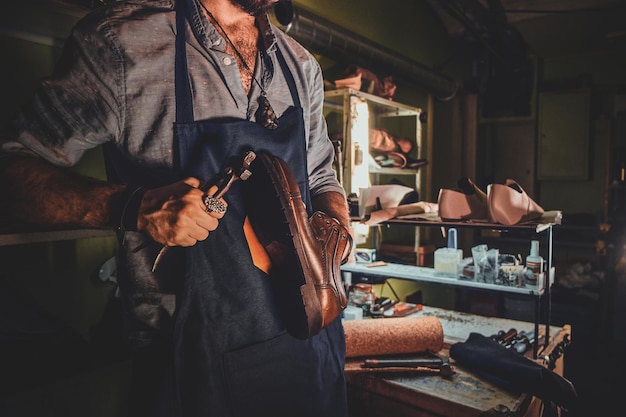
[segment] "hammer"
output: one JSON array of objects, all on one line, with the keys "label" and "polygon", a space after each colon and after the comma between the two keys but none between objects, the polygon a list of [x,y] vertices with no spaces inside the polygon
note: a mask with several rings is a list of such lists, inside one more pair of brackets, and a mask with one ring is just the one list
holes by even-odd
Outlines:
[{"label": "hammer", "polygon": [[421,358],[423,359],[365,359],[365,360],[361,367],[366,368],[387,368],[391,367],[398,368],[420,368],[420,367],[433,369],[438,371],[443,377],[448,377],[452,376],[454,372],[449,362],[441,359]]},{"label": "hammer", "polygon": [[[252,161],[256,158],[256,154],[252,151],[248,151],[243,154],[235,156],[230,158],[228,166],[210,181],[200,187],[205,193],[203,200],[207,212],[225,212],[225,207],[220,200],[231,187],[235,181],[240,180],[245,181],[252,175],[250,168]],[[152,267],[152,272],[155,272],[162,258],[168,250],[169,246],[163,246],[157,256]],[[205,194],[213,185],[217,185],[219,189],[212,195]]]}]

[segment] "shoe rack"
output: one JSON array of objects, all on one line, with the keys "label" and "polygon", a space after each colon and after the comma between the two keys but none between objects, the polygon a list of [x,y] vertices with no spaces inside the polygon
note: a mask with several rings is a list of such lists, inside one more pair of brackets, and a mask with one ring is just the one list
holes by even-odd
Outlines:
[{"label": "shoe rack", "polygon": [[[536,335],[540,334],[539,329],[541,325],[545,325],[544,349],[550,339],[551,298],[550,290],[554,280],[555,270],[552,257],[553,247],[553,227],[561,223],[560,211],[545,212],[541,218],[533,222],[510,226],[492,223],[468,222],[440,222],[436,216],[432,220],[423,218],[395,218],[385,223],[399,225],[411,228],[435,227],[447,230],[451,228],[462,229],[472,229],[479,232],[486,231],[490,233],[517,234],[528,240],[528,247],[531,240],[536,240],[542,237],[541,252],[545,263],[543,279],[536,284],[526,284],[520,287],[488,283],[441,276],[436,274],[434,268],[385,262],[377,266],[365,263],[350,263],[342,266],[342,272],[351,274],[350,279],[353,283],[357,279],[372,282],[383,282],[388,278],[395,278],[423,283],[434,284],[492,292],[513,294],[530,297],[534,302],[534,330]],[[534,359],[538,354],[539,344],[537,341],[533,347]]]},{"label": "shoe rack", "polygon": [[[426,189],[430,167],[426,164],[417,168],[384,167],[375,160],[370,151],[369,138],[370,129],[382,129],[399,138],[408,139],[413,145],[407,156],[414,161],[423,158],[422,127],[420,117],[422,113],[421,109],[350,88],[325,91],[324,112],[328,126],[328,132],[335,145],[336,154],[335,169],[347,195],[359,195],[360,189],[382,184],[400,183],[417,191],[421,200],[428,198],[422,191]],[[393,226],[380,231],[376,228],[371,228],[367,242],[373,242],[370,247],[375,247],[381,241],[412,245],[416,255],[419,251],[420,236],[417,228],[413,231]]]}]

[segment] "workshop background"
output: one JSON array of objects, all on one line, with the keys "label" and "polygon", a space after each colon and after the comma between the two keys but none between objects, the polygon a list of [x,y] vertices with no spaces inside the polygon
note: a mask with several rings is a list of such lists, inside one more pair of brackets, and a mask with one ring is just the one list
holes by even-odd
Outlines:
[{"label": "workshop background", "polygon": [[[557,270],[552,306],[552,321],[554,325],[572,324],[572,342],[565,355],[565,376],[573,381],[591,416],[618,405],[626,342],[626,177],[626,3],[619,0],[513,0],[491,1],[467,0],[295,0],[294,7],[336,27],[341,37],[365,37],[373,50],[392,51],[397,60],[366,60],[347,46],[322,49],[311,38],[311,51],[317,56],[329,83],[347,76],[347,67],[356,63],[381,77],[392,76],[397,88],[393,100],[424,109],[425,183],[420,185],[420,200],[435,202],[439,188],[454,188],[459,177],[468,175],[484,190],[487,184],[513,178],[546,210],[562,210],[563,224],[554,228],[554,260]],[[83,239],[0,246],[0,410],[20,410],[18,415],[117,416],[124,407],[129,371],[127,353],[117,339],[114,270],[107,261],[115,255],[116,243],[112,233]],[[22,0],[4,3],[0,19],[0,44],[3,60],[0,88],[0,128],[5,126],[20,105],[30,98],[38,81],[50,73],[72,25],[89,10],[102,4],[95,0]],[[528,307],[523,300],[481,295],[419,285],[424,304],[527,320]],[[99,148],[89,153],[75,170],[96,177],[105,177]],[[566,117],[556,120],[540,105],[545,97],[555,98]],[[538,132],[546,125],[560,133],[547,142]],[[0,218],[0,233],[14,233],[22,231]],[[549,159],[542,149],[563,150]]]}]

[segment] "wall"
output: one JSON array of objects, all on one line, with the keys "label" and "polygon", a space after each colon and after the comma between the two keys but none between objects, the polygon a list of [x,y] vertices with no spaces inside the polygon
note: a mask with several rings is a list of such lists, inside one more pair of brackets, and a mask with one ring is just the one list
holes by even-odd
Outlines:
[{"label": "wall", "polygon": [[540,200],[556,208],[558,203],[570,213],[590,213],[597,216],[600,221],[607,221],[603,216],[605,209],[604,202],[608,184],[607,175],[609,156],[609,143],[612,132],[613,105],[615,95],[626,90],[626,55],[598,53],[583,56],[579,55],[567,56],[546,60],[544,64],[543,79],[545,83],[565,82],[584,79],[590,86],[592,92],[590,145],[589,154],[591,171],[588,180],[578,181],[545,181],[541,183]]},{"label": "wall", "polygon": [[[20,294],[26,303],[33,303],[45,313],[67,324],[87,339],[92,327],[101,320],[102,313],[115,289],[111,283],[102,283],[97,276],[101,264],[116,253],[115,237],[83,239],[76,241],[40,243],[10,247],[0,247],[0,285]],[[19,107],[29,100],[40,80],[50,74],[60,54],[63,42],[71,27],[88,9],[83,7],[52,1],[27,0],[8,3],[0,16],[0,45],[6,65],[3,65],[4,76],[0,78],[0,126],[5,127],[10,121]],[[104,178],[104,169],[99,148],[86,153],[85,158],[73,169],[77,172],[97,178]],[[7,226],[5,222],[0,221],[0,225]]]},{"label": "wall", "polygon": [[[432,68],[436,67],[449,60],[452,46],[445,29],[439,22],[425,1],[399,0],[394,1],[392,6],[387,2],[372,0],[344,0],[339,2],[331,0],[294,0],[295,8],[302,7],[321,17],[342,27],[349,31],[365,37],[380,45],[393,50],[402,55]],[[398,101],[418,107],[425,107],[425,97],[419,98],[405,92],[400,89]],[[463,69],[457,63],[449,63],[444,70],[455,79]]]}]

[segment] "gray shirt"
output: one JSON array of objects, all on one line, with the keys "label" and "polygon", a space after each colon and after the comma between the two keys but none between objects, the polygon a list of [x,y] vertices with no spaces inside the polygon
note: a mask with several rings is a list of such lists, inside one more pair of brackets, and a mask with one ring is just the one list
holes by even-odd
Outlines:
[{"label": "gray shirt", "polygon": [[[76,25],[66,43],[63,55],[53,75],[42,83],[31,106],[19,116],[17,132],[3,142],[3,150],[29,150],[57,165],[73,166],[86,150],[111,141],[123,152],[142,164],[166,168],[173,166],[173,127],[176,113],[174,83],[176,21],[173,0],[136,0],[101,8],[89,14]],[[303,109],[310,186],[312,197],[329,190],[344,193],[332,169],[333,150],[323,115],[323,80],[320,65],[307,50],[274,26],[264,16],[258,19],[264,45],[260,53],[255,77],[267,92],[268,99],[278,116],[294,103],[276,55],[276,47],[280,49],[295,80],[300,102]],[[186,0],[191,11],[187,28],[187,57],[195,120],[231,117],[254,121],[260,87],[254,82],[249,97],[242,86],[236,58],[224,52],[225,41],[206,18],[196,0]]]}]

